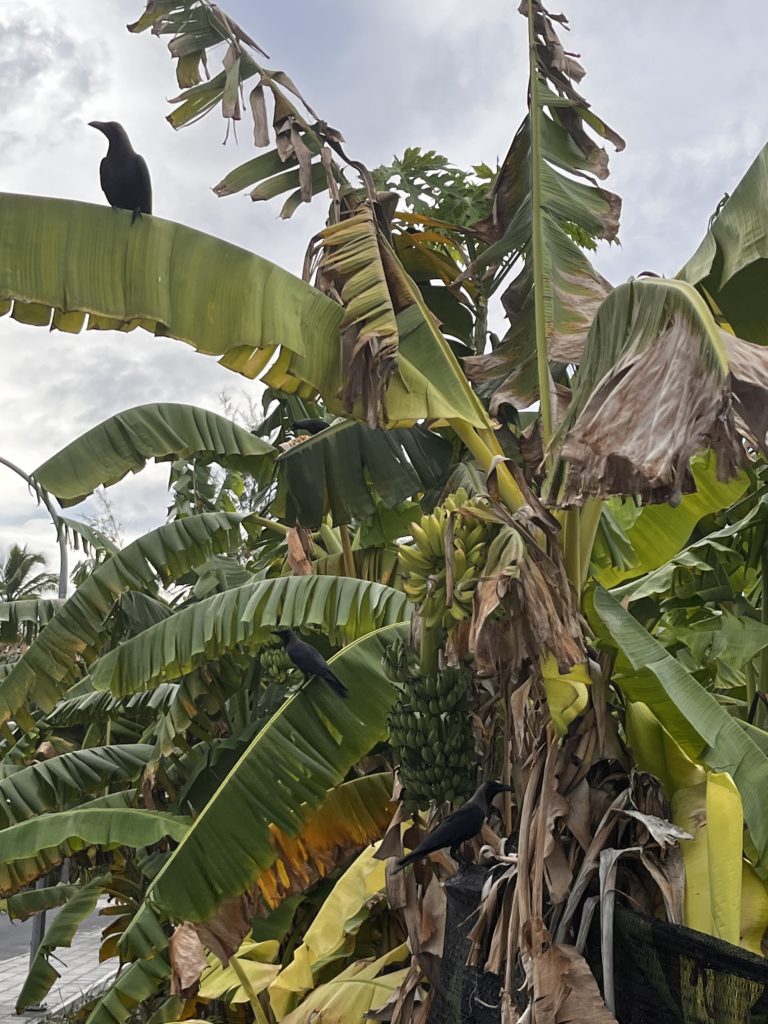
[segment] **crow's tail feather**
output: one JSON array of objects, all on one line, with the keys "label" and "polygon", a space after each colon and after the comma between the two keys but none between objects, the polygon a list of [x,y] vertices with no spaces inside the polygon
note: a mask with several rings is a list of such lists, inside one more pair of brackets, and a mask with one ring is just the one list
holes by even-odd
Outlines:
[{"label": "crow's tail feather", "polygon": [[341,681],[336,678],[333,674],[329,673],[328,676],[323,677],[328,684],[334,691],[338,695],[343,698],[348,698],[348,690]]}]

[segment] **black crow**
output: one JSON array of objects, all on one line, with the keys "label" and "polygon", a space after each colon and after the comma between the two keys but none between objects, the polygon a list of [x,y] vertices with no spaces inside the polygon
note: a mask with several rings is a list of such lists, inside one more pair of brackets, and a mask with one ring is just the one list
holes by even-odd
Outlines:
[{"label": "black crow", "polygon": [[511,791],[511,787],[497,781],[488,781],[479,787],[471,799],[447,816],[411,853],[398,859],[396,871],[400,871],[407,865],[421,859],[430,853],[449,846],[453,859],[458,859],[457,852],[461,843],[478,835],[490,810],[492,801],[499,792]]},{"label": "black crow", "polygon": [[123,127],[118,122],[103,122],[95,121],[88,124],[104,134],[109,142],[108,153],[100,163],[100,179],[102,188],[110,206],[133,211],[132,223],[141,213],[152,214],[152,191],[149,173],[145,160],[135,152]]},{"label": "black crow", "polygon": [[308,418],[295,421],[292,424],[294,431],[316,435],[331,426],[325,420],[314,418]]},{"label": "black crow", "polygon": [[340,680],[336,677],[328,664],[319,652],[313,647],[299,638],[293,629],[280,628],[273,631],[281,639],[287,655],[294,665],[299,668],[307,679],[316,676],[328,683],[337,694],[342,697],[348,697],[348,690]]}]

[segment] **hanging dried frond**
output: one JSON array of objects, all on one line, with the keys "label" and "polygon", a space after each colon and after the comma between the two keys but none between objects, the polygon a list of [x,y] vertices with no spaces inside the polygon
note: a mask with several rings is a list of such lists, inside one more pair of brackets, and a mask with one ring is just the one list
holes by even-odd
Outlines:
[{"label": "hanging dried frond", "polygon": [[397,371],[399,338],[397,314],[414,302],[406,275],[382,233],[372,206],[367,202],[361,204],[343,220],[324,229],[311,242],[306,264],[308,269],[315,265],[318,269],[317,286],[338,300],[346,309],[342,324],[341,357],[344,375],[343,402],[350,412],[359,401],[370,428],[374,428],[387,420],[384,398],[392,374]]}]

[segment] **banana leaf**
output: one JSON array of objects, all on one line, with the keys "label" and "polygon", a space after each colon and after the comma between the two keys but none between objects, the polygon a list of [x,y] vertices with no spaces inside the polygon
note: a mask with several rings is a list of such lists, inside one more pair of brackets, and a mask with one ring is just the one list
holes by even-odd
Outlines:
[{"label": "banana leaf", "polygon": [[89,748],[59,755],[31,765],[0,781],[0,828],[54,810],[62,810],[79,801],[83,794],[105,789],[112,783],[129,781],[141,773],[151,756],[153,748],[146,744],[126,744]]},{"label": "banana leaf", "polygon": [[732,412],[728,385],[729,364],[723,334],[695,288],[680,281],[645,278],[622,284],[601,304],[590,331],[572,399],[554,442],[560,450],[545,492],[555,504],[580,504],[589,496],[604,498],[617,494],[640,496],[644,502],[679,501],[681,494],[693,488],[689,464],[692,456],[711,447],[716,456],[720,480],[735,476],[744,458]]},{"label": "banana leaf", "polygon": [[763,345],[768,344],[768,303],[765,299],[768,282],[768,145],[760,152],[744,176],[712,219],[709,229],[697,250],[677,275],[680,279],[697,286],[729,323],[738,337]]},{"label": "banana leaf", "polygon": [[[469,270],[476,275],[487,266],[493,275],[491,288],[495,291],[513,269],[518,272],[501,298],[511,327],[493,353],[466,358],[463,363],[472,382],[488,384],[493,392],[490,409],[493,415],[503,401],[521,407],[537,398],[541,383],[537,357],[537,337],[549,361],[578,362],[595,313],[611,286],[594,268],[570,235],[580,232],[589,240],[617,238],[621,199],[597,185],[596,180],[608,177],[608,155],[586,132],[587,127],[611,141],[617,150],[624,148],[624,141],[599,118],[575,88],[585,71],[562,46],[554,23],[540,2],[533,0],[530,53],[534,54],[530,69],[529,113],[519,128],[493,186],[493,215],[474,227],[491,242]],[[523,4],[521,13],[528,15],[528,3]]]},{"label": "banana leaf", "polygon": [[0,601],[0,641],[11,643],[15,642],[21,630],[25,625],[37,630],[48,624],[64,603],[62,599],[42,598],[29,598],[9,601]]},{"label": "banana leaf", "polygon": [[373,515],[378,509],[371,487],[385,508],[390,509],[417,493],[440,486],[446,477],[452,458],[452,446],[438,435],[418,425],[410,429],[374,430],[355,422],[343,422],[335,425],[291,448],[277,459],[278,493],[270,511],[288,523],[298,523],[307,528],[320,527],[326,510],[330,509],[335,525],[344,524]]},{"label": "banana leaf", "polygon": [[63,905],[79,890],[80,886],[73,883],[61,883],[41,888],[33,888],[9,896],[5,901],[5,908],[10,920],[18,920],[23,921],[40,912],[54,909]]},{"label": "banana leaf", "polygon": [[355,934],[362,924],[376,894],[383,891],[385,884],[385,862],[376,858],[378,843],[363,852],[347,869],[331,890],[294,952],[291,960],[280,972],[269,987],[270,1005],[280,1020],[297,1004],[306,991],[314,987],[314,977],[320,968],[353,951]]},{"label": "banana leaf", "polygon": [[[343,311],[340,306],[298,278],[251,253],[181,225],[147,215],[132,226],[130,212],[70,201],[0,193],[0,309],[21,322],[78,333],[87,319],[90,328],[131,330],[139,326],[159,336],[177,338],[250,378],[258,377],[280,349],[277,359],[264,379],[288,392],[303,391],[309,398],[319,393],[330,411],[342,413],[346,369],[340,358],[339,334]],[[401,340],[398,367],[386,392],[387,426],[409,425],[422,418],[459,418],[482,428],[487,420],[449,349],[433,326],[421,340],[420,350],[402,346],[402,335],[412,329],[408,322],[399,325]],[[368,411],[361,400],[351,410],[356,419],[365,419]]]},{"label": "banana leaf", "polygon": [[77,676],[81,660],[87,664],[94,660],[105,628],[104,620],[119,595],[129,589],[154,582],[158,574],[165,583],[177,578],[213,553],[228,550],[239,541],[242,516],[222,513],[208,513],[171,522],[143,536],[103,563],[93,573],[61,607],[6,677],[0,683],[0,723],[18,715],[31,700],[45,710],[51,710],[64,690]]},{"label": "banana leaf", "polygon": [[93,553],[100,552],[109,555],[116,553],[119,549],[117,544],[96,527],[82,521],[59,515],[58,520],[60,525],[64,527],[67,542],[77,550],[81,548],[86,553]]},{"label": "banana leaf", "polygon": [[614,680],[628,700],[645,702],[688,757],[705,765],[713,771],[728,772],[736,783],[744,808],[744,818],[757,854],[755,869],[764,881],[768,880],[768,806],[763,798],[768,782],[768,757],[711,694],[607,592],[598,587],[594,596],[595,610],[631,667],[629,671],[616,671]]},{"label": "banana leaf", "polygon": [[170,976],[171,969],[164,955],[159,954],[145,959],[140,959],[130,964],[122,970],[108,990],[101,996],[86,1019],[85,1024],[123,1024],[140,1004],[155,994]]},{"label": "banana leaf", "polygon": [[320,681],[301,689],[287,700],[254,739],[150,885],[147,898],[175,920],[203,921],[210,917],[223,900],[241,895],[279,856],[271,835],[274,826],[290,837],[298,835],[311,813],[326,799],[327,791],[340,783],[351,766],[387,734],[387,715],[395,697],[395,689],[383,672],[382,659],[387,645],[407,634],[408,626],[400,624],[383,628],[348,645],[329,660],[334,670],[350,691],[348,699],[341,699]]},{"label": "banana leaf", "polygon": [[26,979],[16,1002],[16,1013],[21,1013],[29,1007],[40,1004],[61,975],[52,964],[50,959],[56,947],[70,947],[81,924],[94,911],[98,899],[109,880],[109,875],[96,878],[84,885],[79,887],[57,914],[54,920],[48,927],[34,956]]},{"label": "banana leaf", "polygon": [[321,576],[287,576],[257,581],[213,596],[181,610],[103,656],[91,669],[90,682],[94,690],[110,690],[113,695],[122,697],[180,677],[205,663],[217,660],[239,646],[257,645],[271,639],[271,631],[277,626],[319,627],[333,644],[410,618],[410,606],[404,594],[382,584],[343,577]]},{"label": "banana leaf", "polygon": [[319,986],[310,993],[295,1010],[282,1019],[282,1024],[310,1024],[314,1021],[326,1021],[330,1024],[343,1024],[348,1021],[365,1019],[368,1013],[381,1007],[393,997],[409,973],[410,967],[382,974],[384,968],[407,958],[409,954],[408,945],[404,943],[377,959],[356,961],[331,980]]},{"label": "banana leaf", "polygon": [[92,845],[109,848],[120,846],[143,847],[159,841],[167,835],[179,842],[187,831],[188,823],[186,819],[148,810],[93,806],[43,815],[6,828],[0,832],[0,895],[8,895],[44,874],[67,857]]},{"label": "banana leaf", "polygon": [[636,508],[630,500],[610,499],[607,504],[615,518],[616,524],[630,547],[629,563],[619,567],[611,556],[606,543],[599,532],[593,552],[593,575],[602,586],[609,589],[654,570],[671,559],[683,549],[697,525],[704,517],[728,507],[740,499],[748,487],[749,479],[744,471],[726,483],[718,481],[716,458],[710,451],[693,457],[690,464],[695,491],[682,495],[679,505],[674,506],[664,503]]},{"label": "banana leaf", "polygon": [[31,475],[65,507],[79,503],[100,486],[109,486],[119,481],[129,472],[138,473],[150,458],[161,460],[202,456],[223,466],[245,471],[259,479],[266,465],[271,468],[272,447],[250,432],[218,414],[193,406],[174,403],[156,403],[132,408],[107,419],[70,443],[36,469]]},{"label": "banana leaf", "polygon": [[385,832],[395,810],[391,799],[392,775],[387,771],[350,780],[331,790],[319,808],[308,817],[298,835],[293,838],[274,829],[274,841],[280,854],[275,863],[260,876],[258,884],[262,897],[269,907],[274,908],[294,893],[305,891],[319,879],[327,875],[365,845],[381,838]]}]

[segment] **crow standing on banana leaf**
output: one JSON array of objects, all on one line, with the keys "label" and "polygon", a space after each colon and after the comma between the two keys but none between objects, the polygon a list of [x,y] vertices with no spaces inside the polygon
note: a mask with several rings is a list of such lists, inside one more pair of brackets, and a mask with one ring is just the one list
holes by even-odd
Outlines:
[{"label": "crow standing on banana leaf", "polygon": [[396,871],[402,870],[405,866],[423,858],[428,854],[449,847],[451,856],[457,860],[458,847],[464,842],[478,835],[490,810],[493,799],[501,792],[511,791],[511,787],[498,781],[488,781],[479,787],[471,799],[449,815],[409,854],[398,859]]},{"label": "crow standing on banana leaf", "polygon": [[88,124],[102,132],[109,142],[108,152],[100,163],[100,179],[102,188],[110,206],[132,211],[132,224],[142,213],[152,214],[152,193],[150,177],[146,162],[133,148],[125,130],[118,122],[107,122],[93,121]]},{"label": "crow standing on banana leaf", "polygon": [[319,652],[309,644],[300,639],[294,630],[289,628],[274,629],[275,634],[279,636],[289,659],[304,675],[308,679],[315,676],[323,680],[341,697],[348,697],[348,691],[344,685],[334,674],[328,664]]}]

